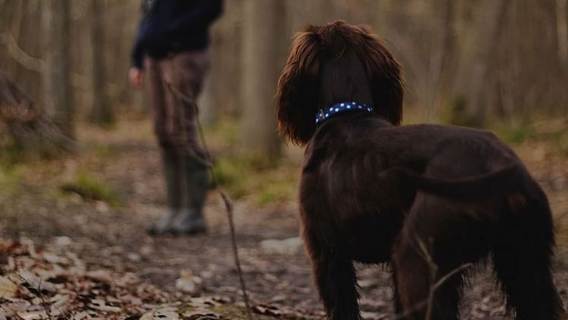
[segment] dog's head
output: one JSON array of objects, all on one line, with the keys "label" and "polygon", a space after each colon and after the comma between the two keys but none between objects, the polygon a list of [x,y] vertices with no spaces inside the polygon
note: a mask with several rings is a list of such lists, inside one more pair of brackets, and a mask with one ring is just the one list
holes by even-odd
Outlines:
[{"label": "dog's head", "polygon": [[395,125],[400,123],[402,116],[403,89],[400,72],[400,66],[374,34],[364,27],[351,25],[341,21],[322,26],[311,26],[295,36],[290,54],[279,79],[277,95],[277,113],[280,132],[294,143],[304,145],[314,133],[316,128],[314,118],[318,110],[339,102],[355,101],[373,105],[377,115]]}]

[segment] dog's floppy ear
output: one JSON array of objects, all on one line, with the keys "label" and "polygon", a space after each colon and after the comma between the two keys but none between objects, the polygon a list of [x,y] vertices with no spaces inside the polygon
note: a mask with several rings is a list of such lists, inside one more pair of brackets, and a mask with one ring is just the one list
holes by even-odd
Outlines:
[{"label": "dog's floppy ear", "polygon": [[400,65],[377,37],[366,28],[361,26],[356,26],[361,36],[361,42],[354,47],[359,57],[364,64],[370,84],[376,113],[393,124],[398,126],[402,119],[403,88],[403,84]]},{"label": "dog's floppy ear", "polygon": [[316,129],[315,120],[316,109],[318,104],[318,80],[320,63],[319,58],[321,46],[320,44],[321,40],[316,31],[317,27],[312,27],[307,28],[307,31],[298,33],[294,38],[290,54],[279,79],[276,99],[277,103],[277,112],[279,131],[295,144],[304,145],[310,138]]}]

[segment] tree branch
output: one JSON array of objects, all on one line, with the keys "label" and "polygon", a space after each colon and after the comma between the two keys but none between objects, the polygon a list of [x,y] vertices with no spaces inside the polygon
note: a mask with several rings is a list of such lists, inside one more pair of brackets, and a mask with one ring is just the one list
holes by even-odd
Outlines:
[{"label": "tree branch", "polygon": [[45,67],[45,62],[41,59],[34,57],[30,55],[19,46],[15,38],[14,38],[10,32],[6,32],[0,35],[0,43],[6,47],[9,55],[13,59],[25,68],[29,70],[34,71],[40,73],[44,71]]}]

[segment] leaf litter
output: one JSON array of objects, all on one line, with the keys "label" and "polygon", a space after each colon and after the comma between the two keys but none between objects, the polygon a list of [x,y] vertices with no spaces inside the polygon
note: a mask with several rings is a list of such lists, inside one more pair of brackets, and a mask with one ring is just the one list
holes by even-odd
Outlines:
[{"label": "leaf litter", "polygon": [[[189,301],[172,303],[177,298],[170,292],[166,292],[146,282],[133,273],[113,271],[96,267],[92,268],[68,248],[70,238],[58,239],[39,248],[32,241],[25,238],[15,241],[0,238],[0,320],[15,319],[19,320],[62,319],[85,320],[89,319],[144,320],[164,319],[203,320],[244,319],[244,311],[241,305],[231,303],[233,299],[224,297],[199,297],[202,280],[187,270],[182,271],[177,282],[178,290],[193,296]],[[313,319],[289,308],[266,305],[256,305],[253,311],[263,319]]]},{"label": "leaf litter", "polygon": [[[117,140],[113,147],[117,150],[111,161],[87,152],[74,159],[41,164],[41,168],[30,167],[16,192],[0,194],[0,212],[5,215],[0,226],[0,238],[9,237],[20,241],[0,240],[0,319],[244,319],[238,286],[230,254],[224,213],[215,201],[209,201],[207,215],[211,228],[209,236],[189,239],[179,238],[151,239],[139,231],[163,209],[158,150],[147,140],[140,141],[140,147],[122,148],[125,142],[131,142],[124,133],[109,135],[106,131],[99,144]],[[258,319],[322,319],[322,309],[311,281],[309,264],[297,235],[296,204],[289,202],[261,208],[244,199],[237,203],[236,220],[245,275]],[[568,255],[568,204],[565,191],[568,184],[567,161],[548,153],[548,149],[528,144],[516,148],[546,190],[557,218],[559,250],[555,275],[563,300],[567,300],[568,276],[566,263]],[[392,280],[387,269],[358,266],[363,317],[368,320],[392,319]],[[461,316],[468,320],[492,320],[511,319],[505,314],[503,301],[488,270],[482,270],[465,293]],[[81,169],[99,174],[127,199],[123,208],[109,206],[73,195],[59,196],[55,193],[65,181],[64,174],[55,179],[63,166],[72,178]],[[36,244],[21,236],[33,238]],[[69,237],[55,237],[63,233]],[[295,167],[287,172],[297,172]]]}]

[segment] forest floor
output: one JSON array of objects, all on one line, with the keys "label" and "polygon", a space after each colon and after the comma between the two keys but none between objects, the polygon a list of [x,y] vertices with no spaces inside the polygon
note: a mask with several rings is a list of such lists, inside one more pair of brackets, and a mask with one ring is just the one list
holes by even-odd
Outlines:
[{"label": "forest floor", "polygon": [[[110,131],[81,127],[80,138],[83,147],[77,155],[65,159],[16,165],[0,165],[0,319],[245,319],[231,248],[229,230],[223,205],[215,191],[210,193],[205,213],[210,227],[208,234],[191,237],[149,237],[144,229],[165,210],[159,153],[147,121],[129,121]],[[234,153],[227,148],[234,138],[233,133],[211,134],[210,144],[221,165],[219,174],[227,189],[239,198],[235,201],[235,220],[244,275],[256,314],[264,319],[320,319],[322,310],[312,282],[309,264],[298,236],[297,207],[294,197],[302,151],[291,148],[279,166],[252,166],[230,163]],[[557,153],[555,146],[546,141],[528,140],[514,147],[546,190],[554,209],[559,243],[555,265],[557,282],[564,300],[568,302],[568,220],[568,156]],[[386,267],[357,266],[364,319],[392,319],[392,289],[390,275]],[[508,319],[502,300],[487,268],[481,268],[465,295],[462,311],[465,319]],[[90,191],[79,194],[62,192],[69,184]]]}]

